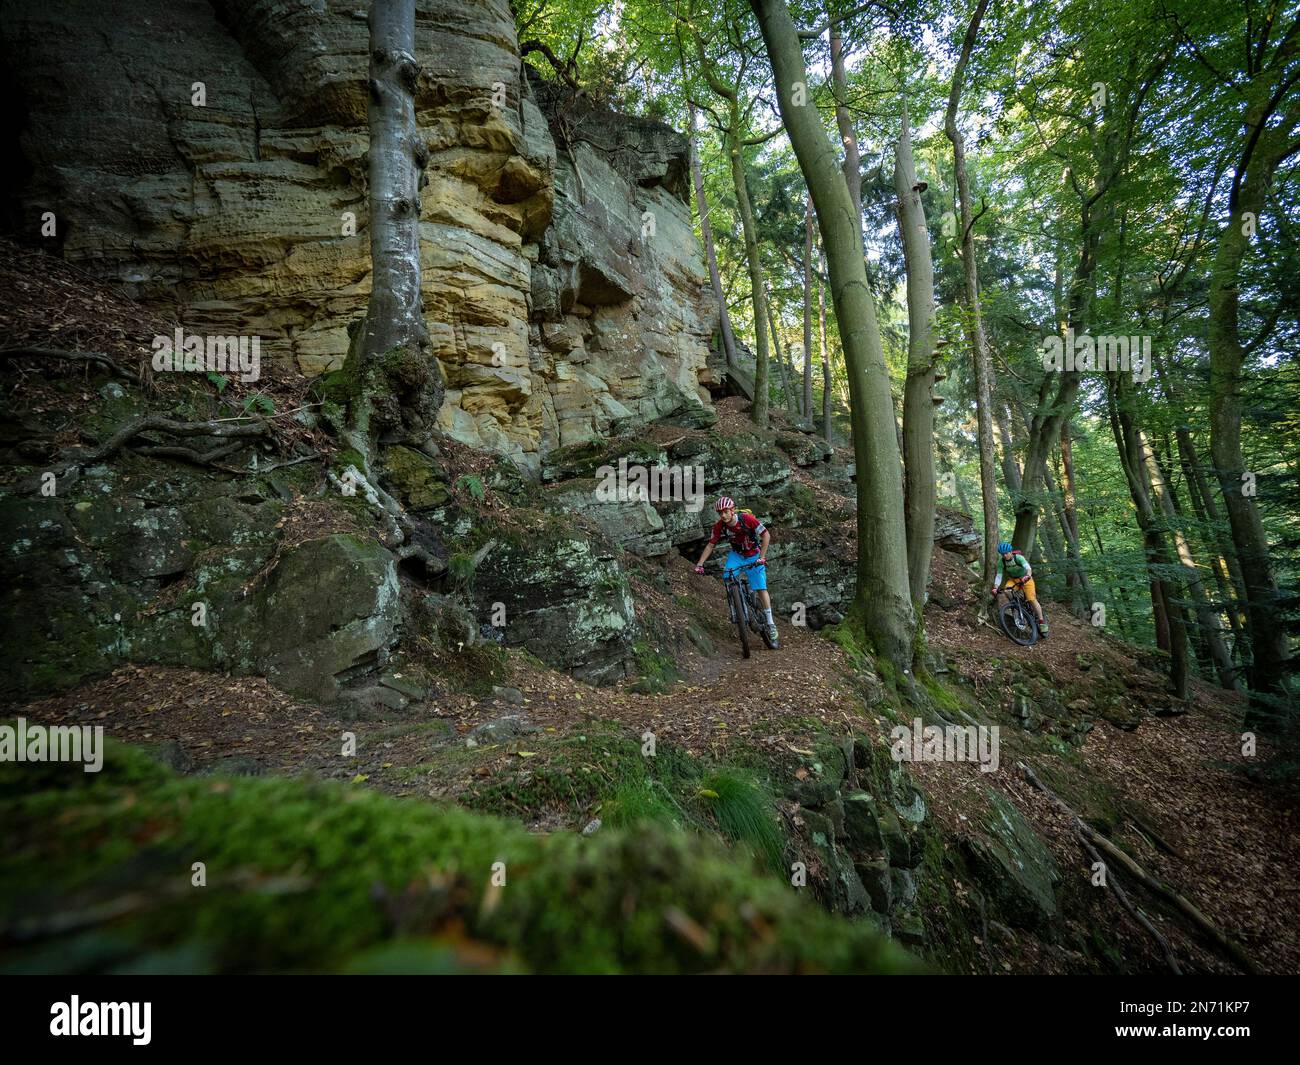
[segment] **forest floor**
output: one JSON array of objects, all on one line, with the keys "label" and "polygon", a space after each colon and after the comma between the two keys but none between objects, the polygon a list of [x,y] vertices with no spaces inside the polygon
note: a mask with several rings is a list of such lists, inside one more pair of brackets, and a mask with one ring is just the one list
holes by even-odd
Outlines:
[{"label": "forest floor", "polygon": [[[362,718],[298,702],[263,679],[131,665],[72,691],[6,711],[38,723],[102,725],[113,738],[158,748],[177,768],[195,772],[274,773],[350,780],[389,794],[494,807],[541,831],[576,831],[601,814],[600,787],[579,787],[584,775],[612,786],[611,738],[654,735],[656,744],[714,762],[760,759],[770,772],[796,771],[815,734],[867,731],[886,743],[892,722],[864,706],[862,680],[850,656],[830,639],[780,620],[782,648],[741,658],[716,579],[695,575],[686,559],[675,553],[643,564],[656,580],[634,579],[642,611],[681,618],[684,602],[712,641],[711,653],[683,640],[674,661],[678,675],[653,692],[632,681],[597,689],[550,669],[523,651],[506,651],[504,672],[487,695],[435,681],[427,699]],[[1076,895],[1089,891],[1090,861],[1080,849],[1069,818],[1017,768],[1024,762],[1151,872],[1175,888],[1241,945],[1264,971],[1300,973],[1300,925],[1291,918],[1300,896],[1300,788],[1249,774],[1241,750],[1243,699],[1197,681],[1186,707],[1174,707],[1165,681],[1143,652],[1099,632],[1050,602],[1051,640],[1020,649],[975,615],[979,590],[959,557],[937,548],[926,625],[929,647],[944,663],[940,678],[965,691],[1002,730],[1001,771],[983,774],[971,763],[915,763],[930,811],[953,843],[976,829],[973,813],[986,786],[998,789],[1045,839]],[[29,297],[0,310],[0,329],[12,345],[35,344],[105,352],[130,370],[153,328],[130,302],[98,297],[73,271],[50,257],[0,253],[0,280]],[[1034,667],[1059,692],[1090,677],[1122,677],[1133,701],[1151,710],[1128,721],[1097,720],[1078,746],[1048,744],[1016,726],[1003,667],[1008,663]],[[1071,971],[1068,959],[1043,956],[1038,940],[1000,926],[989,931],[988,971]],[[1237,970],[1160,909],[1147,909],[1179,958],[1204,972]],[[1099,921],[1133,954],[1160,959],[1149,940],[1111,901],[1067,919]],[[738,403],[719,404],[720,430],[747,428]],[[21,371],[17,387],[43,403],[42,375]],[[556,790],[554,769],[562,765],[573,786]],[[298,397],[286,382],[279,407],[290,410]],[[342,752],[346,732],[357,739],[354,756]],[[1272,752],[1262,743],[1255,761],[1265,762]]]},{"label": "forest floor", "polygon": [[[539,831],[579,829],[601,809],[583,789],[533,802],[522,795],[551,760],[598,777],[609,768],[603,744],[619,730],[720,762],[741,751],[794,767],[814,734],[866,730],[886,741],[891,723],[878,715],[866,720],[851,661],[835,643],[808,630],[782,624],[780,651],[757,649],[747,661],[719,619],[714,654],[691,650],[679,657],[680,680],[660,693],[588,686],[515,651],[508,655],[507,676],[490,697],[437,689],[426,702],[375,720],[359,721],[297,702],[259,679],[130,665],[73,692],[33,703],[18,711],[35,722],[101,724],[115,737],[140,744],[168,744],[184,768],[240,773],[283,773],[348,779],[391,794],[464,802],[493,788],[519,796],[513,812]],[[997,788],[1034,824],[1065,872],[1086,887],[1091,870],[1066,815],[1016,769],[1022,758],[1072,796],[1107,795],[1107,804],[1122,811],[1111,837],[1239,942],[1265,972],[1300,972],[1300,928],[1288,917],[1297,902],[1300,841],[1296,787],[1251,779],[1241,771],[1241,699],[1198,682],[1185,713],[1146,717],[1135,729],[1098,721],[1072,759],[1057,759],[1013,728],[1002,727],[1001,771],[984,775],[975,764],[916,763],[932,814],[954,838],[975,829],[967,813],[986,784]],[[1115,671],[1156,706],[1168,703],[1165,680],[1139,663],[1133,650],[1048,603],[1053,637],[1032,648],[1018,648],[974,616],[974,591],[957,557],[936,549],[934,584],[953,606],[926,610],[930,647],[990,706],[1010,699],[993,689],[994,662],[1017,656],[1039,662],[1061,688],[1077,676],[1083,654],[1097,671]],[[670,591],[646,589],[647,596],[687,594],[723,609],[718,582],[694,574],[686,560],[674,554],[663,560]],[[1182,959],[1205,971],[1235,971],[1181,924],[1153,911],[1152,918]],[[1055,962],[1038,954],[1036,941],[1000,926],[999,969],[1026,972],[1050,970]],[[1102,919],[1138,950],[1151,950],[1143,934],[1113,905]],[[342,757],[340,740],[347,731],[358,736],[355,756]]]}]

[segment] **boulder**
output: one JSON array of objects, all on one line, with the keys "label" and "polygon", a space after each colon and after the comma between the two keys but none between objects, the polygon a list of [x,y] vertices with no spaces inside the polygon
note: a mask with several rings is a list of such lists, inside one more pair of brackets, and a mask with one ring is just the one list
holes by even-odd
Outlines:
[{"label": "boulder", "polygon": [[1033,929],[1040,928],[1054,919],[1058,912],[1055,889],[1061,878],[1059,867],[1045,845],[1015,807],[997,791],[985,789],[991,808],[981,825],[983,834],[965,839],[965,847],[973,869],[991,900],[1010,923]]},{"label": "boulder", "polygon": [[327,702],[337,697],[340,681],[381,667],[399,634],[401,604],[394,556],[375,540],[345,534],[336,534],[305,542],[285,552],[268,579],[260,600],[259,621],[264,636],[254,653],[258,664],[272,681],[287,691]]}]

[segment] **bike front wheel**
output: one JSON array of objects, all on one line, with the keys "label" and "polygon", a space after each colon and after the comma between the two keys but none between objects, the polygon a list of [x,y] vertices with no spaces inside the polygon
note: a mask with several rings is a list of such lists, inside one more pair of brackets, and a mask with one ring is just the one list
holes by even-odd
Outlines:
[{"label": "bike front wheel", "polygon": [[1038,625],[1035,617],[1022,603],[1007,603],[1000,608],[999,617],[1001,626],[1009,638],[1020,646],[1033,646],[1039,637]]},{"label": "bike front wheel", "polygon": [[731,584],[728,589],[729,604],[739,634],[743,657],[747,659],[750,657],[750,648],[747,627],[747,612],[742,591],[738,584]]}]

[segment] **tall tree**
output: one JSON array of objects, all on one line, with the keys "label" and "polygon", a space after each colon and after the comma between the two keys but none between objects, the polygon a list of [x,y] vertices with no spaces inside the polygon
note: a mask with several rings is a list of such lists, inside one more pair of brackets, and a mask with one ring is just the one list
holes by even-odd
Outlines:
[{"label": "tall tree", "polygon": [[812,318],[812,286],[814,234],[815,220],[811,197],[806,200],[805,223],[805,238],[803,264],[803,338],[804,350],[803,387],[801,408],[803,416],[811,432],[814,422],[812,403],[813,392],[812,383],[813,339]]},{"label": "tall tree", "polygon": [[733,85],[707,54],[704,34],[692,19],[684,15],[678,20],[681,30],[689,34],[695,45],[698,71],[711,92],[721,101],[722,115],[695,100],[694,104],[712,115],[721,134],[731,173],[743,233],[746,261],[749,273],[755,342],[755,365],[752,419],[760,427],[767,427],[769,412],[769,361],[767,297],[758,237],[758,228],[748,187],[745,150],[769,140],[776,133],[748,136],[753,109],[759,100],[758,94],[746,97],[739,88],[744,78],[750,58],[746,52],[737,52],[738,66]]},{"label": "tall tree", "polygon": [[908,568],[912,601],[918,608],[924,605],[934,542],[936,487],[934,464],[934,402],[936,312],[931,244],[921,197],[923,187],[916,176],[906,102],[904,102],[900,133],[895,150],[894,186],[897,198],[897,214],[904,253],[909,331],[903,418],[903,448]]},{"label": "tall tree", "polygon": [[823,388],[822,397],[822,409],[823,437],[828,444],[834,445],[834,438],[832,422],[833,403],[832,388],[832,377],[827,328],[827,318],[825,298],[825,289],[822,279],[824,272],[824,253],[821,258],[823,264],[817,278],[817,294],[819,314],[819,334]]},{"label": "tall tree", "polygon": [[[952,81],[945,118],[945,132],[952,145],[959,214],[964,287],[964,320],[973,362],[976,397],[980,478],[983,501],[983,577],[986,584],[992,581],[996,560],[996,547],[999,540],[997,495],[992,417],[992,379],[991,358],[981,309],[973,227],[975,222],[966,162],[964,138],[957,125],[957,113],[966,70],[989,0],[979,0],[968,26]],[[1016,542],[1022,550],[1029,551],[1033,547],[1031,535],[1028,540]]]},{"label": "tall tree", "polygon": [[894,411],[873,298],[867,283],[860,221],[819,114],[806,97],[808,80],[798,31],[783,0],[749,0],[758,20],[772,67],[781,116],[812,198],[828,263],[832,295],[847,367],[857,482],[857,585],[852,611],[877,653],[902,674],[912,664],[914,620],[908,580],[902,485],[894,425]]},{"label": "tall tree", "polygon": [[1233,86],[1243,102],[1239,139],[1240,155],[1232,173],[1226,217],[1218,238],[1210,274],[1208,339],[1213,402],[1211,410],[1211,452],[1245,582],[1252,656],[1248,677],[1252,693],[1279,693],[1290,669],[1285,632],[1279,613],[1279,591],[1268,541],[1251,486],[1253,475],[1246,467],[1241,445],[1243,371],[1248,347],[1240,332],[1240,277],[1279,165],[1300,150],[1300,61],[1300,12],[1278,28],[1277,44],[1270,44],[1270,27],[1278,12],[1271,11],[1268,26],[1260,28],[1257,40],[1246,36],[1247,78]]},{"label": "tall tree", "polygon": [[691,171],[701,235],[714,296],[719,308],[719,326],[723,349],[728,367],[736,364],[736,348],[729,311],[723,290],[704,183],[697,142],[696,108],[688,102],[689,147]]}]

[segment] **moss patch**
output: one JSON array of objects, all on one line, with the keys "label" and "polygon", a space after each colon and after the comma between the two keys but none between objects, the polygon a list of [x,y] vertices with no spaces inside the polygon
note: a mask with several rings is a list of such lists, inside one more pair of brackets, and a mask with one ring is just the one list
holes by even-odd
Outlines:
[{"label": "moss patch", "polygon": [[[38,969],[57,956],[66,971],[146,970],[259,971],[389,967],[414,970],[481,966],[486,950],[492,967],[547,972],[825,971],[898,972],[915,965],[869,927],[828,917],[776,879],[760,876],[752,863],[699,836],[654,828],[541,838],[491,818],[334,785],[282,779],[178,778],[131,750],[112,744],[102,774],[86,775],[77,766],[0,765],[0,811],[9,832],[0,868],[0,901],[27,946],[8,955],[3,967],[12,972]],[[110,929],[94,910],[130,898]],[[206,863],[207,887],[191,887],[192,862]],[[85,922],[76,932],[60,934],[58,921],[75,913]],[[29,884],[39,881],[48,888],[34,901]]]}]

